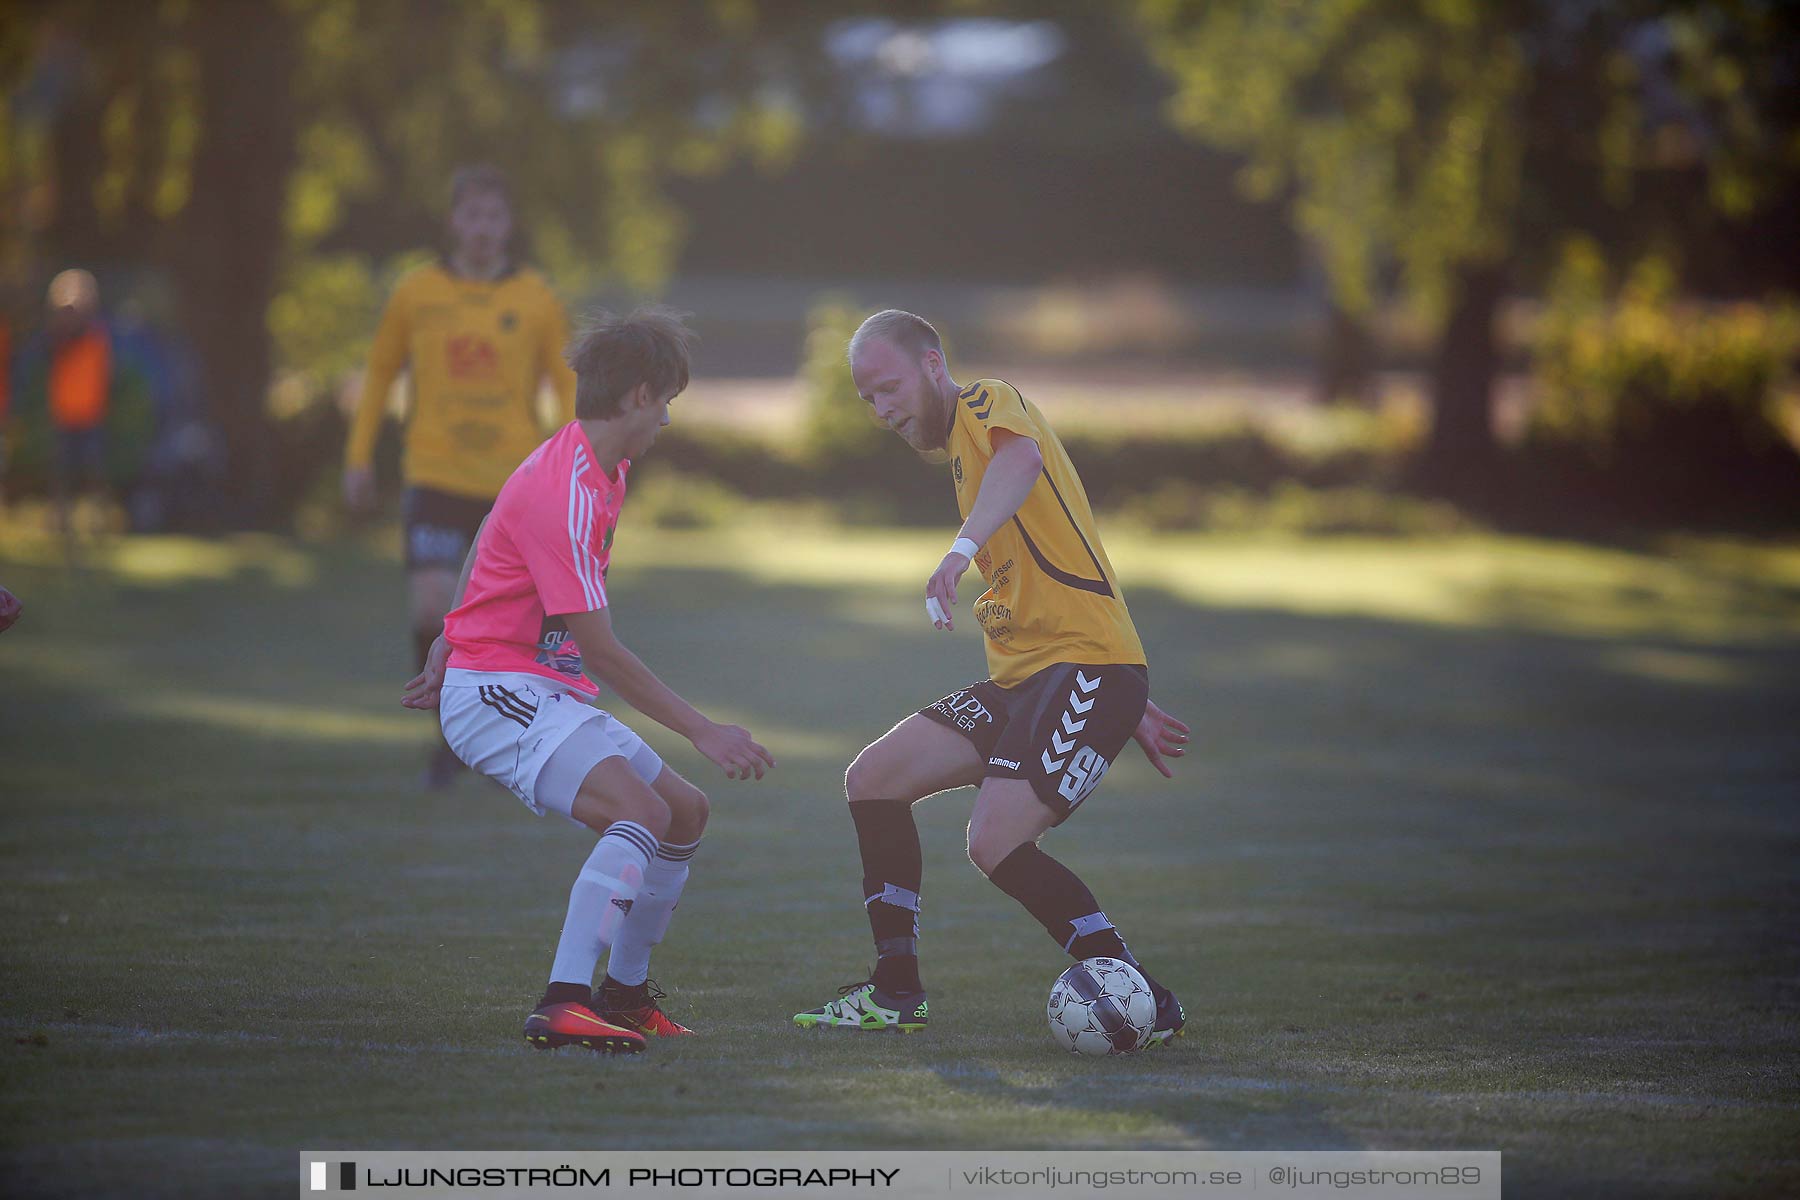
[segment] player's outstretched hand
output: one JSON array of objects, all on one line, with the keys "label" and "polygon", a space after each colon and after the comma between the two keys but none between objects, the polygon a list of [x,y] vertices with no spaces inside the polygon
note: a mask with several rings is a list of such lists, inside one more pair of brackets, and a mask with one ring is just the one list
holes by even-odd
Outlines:
[{"label": "player's outstretched hand", "polygon": [[441,634],[432,644],[422,671],[407,683],[401,702],[403,706],[420,709],[432,709],[438,706],[445,676],[450,649],[446,640]]},{"label": "player's outstretched hand", "polygon": [[[944,558],[925,586],[928,612],[932,617],[935,629],[954,630],[953,617],[948,610],[955,604],[957,584],[970,565],[970,558],[958,552],[950,551]],[[931,603],[937,600],[938,607],[934,610]]]},{"label": "player's outstretched hand", "polygon": [[1146,701],[1146,711],[1132,735],[1150,762],[1163,776],[1172,778],[1172,771],[1165,759],[1182,757],[1191,732],[1188,726],[1162,710],[1153,702]]},{"label": "player's outstretched hand", "polygon": [[23,608],[22,604],[14,594],[4,587],[0,587],[0,632],[9,628],[22,616]]},{"label": "player's outstretched hand", "polygon": [[753,739],[748,730],[738,726],[709,722],[706,728],[692,740],[696,748],[710,760],[724,769],[728,778],[748,780],[753,776],[760,781],[766,769],[776,767],[776,762],[767,750]]}]

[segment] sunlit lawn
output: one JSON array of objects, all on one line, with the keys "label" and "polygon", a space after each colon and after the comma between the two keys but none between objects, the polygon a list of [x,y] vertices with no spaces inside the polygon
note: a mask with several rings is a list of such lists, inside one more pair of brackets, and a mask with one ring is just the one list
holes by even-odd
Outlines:
[{"label": "sunlit lawn", "polygon": [[763,524],[681,533],[633,527],[628,514],[611,583],[623,637],[704,709],[749,724],[783,760],[760,786],[712,781],[668,734],[639,728],[713,792],[715,817],[657,976],[704,1038],[625,1063],[531,1052],[517,1032],[541,981],[584,838],[472,780],[445,798],[413,789],[426,725],[394,703],[406,669],[398,569],[379,545],[153,539],[118,544],[72,575],[30,538],[0,543],[0,581],[25,596],[27,619],[0,639],[0,866],[6,881],[0,941],[0,1167],[6,1194],[225,1194],[291,1188],[299,1148],[932,1147],[1500,1148],[1516,1194],[1760,1194],[1800,1189],[1800,550],[1690,541],[1656,555],[1476,536],[1430,541],[1110,537],[1152,660],[1153,694],[1196,726],[1199,748],[1170,785],[1129,757],[1049,847],[1086,875],[1138,951],[1188,1001],[1192,1034],[1171,1052],[1097,1063],[1057,1054],[1043,1030],[1042,1001],[1060,956],[1034,924],[962,859],[966,793],[920,809],[927,856],[924,960],[935,1022],[925,1037],[893,1040],[793,1031],[786,1018],[861,975],[869,956],[840,772],[855,750],[909,710],[980,674],[978,634],[933,635],[917,598],[944,540],[936,533]]}]

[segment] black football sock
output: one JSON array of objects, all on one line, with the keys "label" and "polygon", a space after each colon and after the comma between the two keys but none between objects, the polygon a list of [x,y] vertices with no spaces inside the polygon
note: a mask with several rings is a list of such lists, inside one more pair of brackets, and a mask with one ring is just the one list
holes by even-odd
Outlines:
[{"label": "black football sock", "polygon": [[618,981],[609,974],[603,978],[600,988],[596,990],[595,995],[604,1006],[621,1008],[639,1007],[648,1002],[649,995],[647,983],[627,984]]},{"label": "black football sock", "polygon": [[919,838],[908,800],[863,800],[848,805],[856,828],[864,870],[863,890],[877,954],[874,982],[883,993],[912,993],[924,990],[918,971],[917,946],[922,860]]},{"label": "black football sock", "polygon": [[1023,905],[1065,951],[1078,961],[1094,957],[1112,957],[1128,963],[1144,974],[1160,1004],[1166,989],[1149,977],[1098,904],[1090,889],[1066,866],[1043,852],[1035,843],[1025,843],[1008,855],[989,877],[991,882]]},{"label": "black football sock", "polygon": [[590,988],[582,984],[570,982],[550,982],[547,987],[538,1006],[568,1002],[575,1002],[587,1005],[592,1004],[592,993]]}]

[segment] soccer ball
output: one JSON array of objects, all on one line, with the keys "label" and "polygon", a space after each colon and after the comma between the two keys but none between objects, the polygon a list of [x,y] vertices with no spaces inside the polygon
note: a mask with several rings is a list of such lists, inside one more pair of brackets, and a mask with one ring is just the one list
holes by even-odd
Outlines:
[{"label": "soccer ball", "polygon": [[1053,985],[1046,1007],[1050,1034],[1057,1045],[1078,1054],[1096,1056],[1133,1053],[1147,1045],[1154,1027],[1156,1003],[1146,980],[1136,968],[1123,961],[1103,956],[1081,961],[1064,972]]}]

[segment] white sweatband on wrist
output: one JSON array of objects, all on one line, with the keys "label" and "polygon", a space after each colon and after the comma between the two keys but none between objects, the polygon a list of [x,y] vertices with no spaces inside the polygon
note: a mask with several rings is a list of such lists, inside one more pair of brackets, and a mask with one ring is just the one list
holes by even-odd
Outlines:
[{"label": "white sweatband on wrist", "polygon": [[966,537],[957,537],[949,551],[953,553],[959,553],[972,560],[980,550],[980,546],[974,541]]}]

